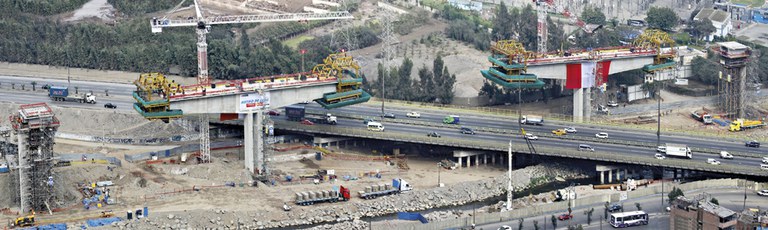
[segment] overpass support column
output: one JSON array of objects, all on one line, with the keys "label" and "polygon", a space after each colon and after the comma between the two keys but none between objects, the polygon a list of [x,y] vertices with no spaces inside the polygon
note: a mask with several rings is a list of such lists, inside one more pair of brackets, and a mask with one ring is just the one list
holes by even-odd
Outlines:
[{"label": "overpass support column", "polygon": [[483,164],[486,165],[487,165],[488,159],[488,158],[487,154],[483,154]]},{"label": "overpass support column", "polygon": [[584,103],[583,104],[584,93],[584,89],[576,89],[575,91],[574,89],[573,100],[573,121],[576,122],[582,122],[584,107],[583,109]]},{"label": "overpass support column", "polygon": [[599,171],[600,175],[600,182],[601,184],[605,184],[605,177],[604,172],[606,171]]},{"label": "overpass support column", "polygon": [[[584,101],[583,120],[587,122],[590,121],[592,109],[591,111],[591,105],[592,97],[591,88],[587,88],[585,89],[584,90],[583,98],[582,100]],[[618,175],[618,170],[617,173]]]},{"label": "overpass support column", "polygon": [[608,183],[612,183],[613,181],[613,169],[609,169],[611,170],[608,170]]},{"label": "overpass support column", "polygon": [[475,164],[476,168],[479,167],[479,162],[480,164],[479,157],[480,154],[476,154],[478,155],[475,155]]},{"label": "overpass support column", "polygon": [[496,163],[496,155],[498,154],[491,154],[491,161],[492,165],[495,165]]},{"label": "overpass support column", "polygon": [[244,150],[245,148],[244,160],[245,168],[249,170],[249,172],[253,173],[255,172],[254,151],[255,150],[254,145],[254,139],[255,141],[254,132],[254,113],[247,113],[245,117],[244,126]]},{"label": "overpass support column", "polygon": [[460,169],[462,166],[462,157],[458,157],[458,168]]}]

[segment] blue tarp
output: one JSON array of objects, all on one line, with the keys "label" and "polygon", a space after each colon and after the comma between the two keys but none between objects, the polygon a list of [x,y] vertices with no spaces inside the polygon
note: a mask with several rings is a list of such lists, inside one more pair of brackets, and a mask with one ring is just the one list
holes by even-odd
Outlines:
[{"label": "blue tarp", "polygon": [[108,218],[92,219],[86,221],[86,222],[89,227],[105,226],[110,225],[114,222],[118,222],[122,220],[121,218],[117,217],[110,217],[112,218]]},{"label": "blue tarp", "polygon": [[53,224],[38,226],[26,228],[20,228],[23,230],[65,230],[67,229],[67,225],[63,223],[58,223],[60,224]]},{"label": "blue tarp", "polygon": [[753,20],[759,23],[768,24],[768,19],[765,18],[760,11],[755,11],[753,15]]},{"label": "blue tarp", "polygon": [[730,121],[726,120],[717,119],[713,119],[713,123],[714,122],[722,126],[728,126],[730,123]]},{"label": "blue tarp", "polygon": [[423,215],[419,213],[399,212],[398,213],[398,219],[407,220],[417,220],[421,222],[422,223],[428,223],[428,221]]}]

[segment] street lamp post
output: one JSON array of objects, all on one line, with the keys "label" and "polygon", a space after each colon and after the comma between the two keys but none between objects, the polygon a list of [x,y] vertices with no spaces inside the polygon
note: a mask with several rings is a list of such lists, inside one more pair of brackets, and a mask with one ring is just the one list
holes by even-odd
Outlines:
[{"label": "street lamp post", "polygon": [[437,168],[438,172],[438,187],[440,187],[441,181],[440,173],[441,171],[441,163],[439,162],[437,163],[438,169]]},{"label": "street lamp post", "polygon": [[506,208],[508,212],[512,209],[512,199],[513,195],[512,194],[513,190],[512,185],[512,142],[511,138],[509,142],[508,155],[508,178],[507,195],[507,199]]}]

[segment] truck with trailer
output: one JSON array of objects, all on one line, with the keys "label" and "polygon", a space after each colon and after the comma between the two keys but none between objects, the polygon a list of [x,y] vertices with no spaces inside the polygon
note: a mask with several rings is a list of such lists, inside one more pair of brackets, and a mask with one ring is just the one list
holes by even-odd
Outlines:
[{"label": "truck with trailer", "polygon": [[51,86],[48,88],[49,92],[48,97],[55,101],[73,101],[81,103],[85,103],[94,104],[96,103],[96,97],[92,93],[78,94],[70,94],[68,87]]},{"label": "truck with trailer", "polygon": [[542,116],[534,115],[523,115],[520,121],[521,124],[534,125],[543,125],[544,121]]},{"label": "truck with trailer", "polygon": [[671,157],[676,157],[692,159],[692,153],[689,147],[685,145],[677,144],[673,144],[667,143],[665,147],[666,151],[665,152],[666,156]]},{"label": "truck with trailer", "polygon": [[746,130],[747,129],[757,128],[765,126],[766,124],[765,122],[758,120],[737,119],[733,121],[732,121],[730,125],[729,126],[729,131],[733,132]]},{"label": "truck with trailer", "polygon": [[704,112],[692,111],[691,116],[692,118],[696,119],[696,120],[708,125],[713,123],[713,119],[712,115],[711,115],[706,112]]},{"label": "truck with trailer", "polygon": [[443,119],[443,123],[446,124],[460,124],[460,116],[454,115],[450,115],[448,116],[447,116]]},{"label": "truck with trailer", "polygon": [[410,184],[404,180],[397,178],[392,180],[392,184],[381,184],[369,186],[365,186],[365,191],[358,191],[360,198],[367,199],[373,199],[377,197],[382,196],[401,193],[402,192],[413,190]]},{"label": "truck with trailer", "polygon": [[285,113],[288,120],[295,121],[301,121],[305,119],[310,121],[314,123],[336,125],[337,123],[337,117],[332,115],[333,114],[328,113],[324,115],[311,114],[307,114],[304,106],[285,106]]},{"label": "truck with trailer", "polygon": [[306,206],[307,205],[311,205],[317,203],[327,202],[334,203],[340,201],[347,201],[351,198],[349,189],[343,186],[339,186],[338,190],[333,189],[329,190],[303,192],[300,192],[295,194],[296,199],[295,202],[298,205]]}]

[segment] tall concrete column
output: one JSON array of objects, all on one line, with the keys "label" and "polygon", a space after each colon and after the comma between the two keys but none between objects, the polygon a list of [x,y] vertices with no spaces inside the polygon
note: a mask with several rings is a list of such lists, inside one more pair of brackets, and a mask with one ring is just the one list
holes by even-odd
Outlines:
[{"label": "tall concrete column", "polygon": [[255,172],[254,151],[255,151],[254,144],[255,139],[254,134],[254,113],[245,113],[244,130],[244,151],[245,149],[244,160],[245,168],[249,170],[249,172],[253,173]]},{"label": "tall concrete column", "polygon": [[584,101],[583,121],[590,121],[592,109],[591,111],[591,103],[592,99],[591,88],[587,88],[583,90],[585,91],[584,92],[582,100]]},{"label": "tall concrete column", "polygon": [[480,163],[479,158],[479,154],[477,155],[475,155],[475,166],[478,167],[479,167],[479,161]]},{"label": "tall concrete column", "polygon": [[608,183],[612,183],[613,181],[613,169],[609,169],[611,170],[608,170]]},{"label": "tall concrete column", "polygon": [[496,154],[492,154],[491,157],[492,166],[493,165],[497,164],[496,163]]},{"label": "tall concrete column", "polygon": [[488,157],[486,154],[483,154],[483,164],[486,165],[487,165]]},{"label": "tall concrete column", "polygon": [[600,173],[600,182],[601,184],[605,184],[605,177],[604,172],[606,171],[602,171],[598,172]]},{"label": "tall concrete column", "polygon": [[582,89],[575,89],[573,95],[573,121],[576,122],[582,122],[583,120],[583,105],[584,90]]},{"label": "tall concrete column", "polygon": [[462,157],[458,157],[458,167],[459,169],[462,168]]},{"label": "tall concrete column", "polygon": [[627,179],[629,176],[628,177],[629,173],[628,175],[628,170],[626,169],[624,169],[624,179]]},{"label": "tall concrete column", "polygon": [[263,122],[264,116],[263,111],[259,111],[255,113],[255,121],[254,134],[255,148],[254,153],[255,153],[254,157],[255,169],[260,172],[264,170],[263,168],[264,158],[264,146],[263,137],[264,131]]}]

